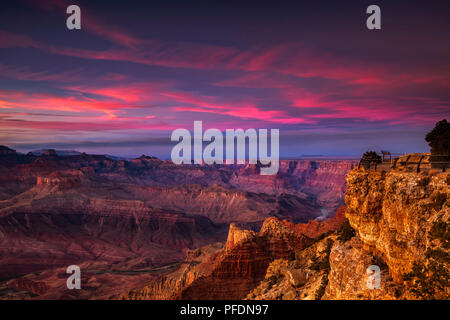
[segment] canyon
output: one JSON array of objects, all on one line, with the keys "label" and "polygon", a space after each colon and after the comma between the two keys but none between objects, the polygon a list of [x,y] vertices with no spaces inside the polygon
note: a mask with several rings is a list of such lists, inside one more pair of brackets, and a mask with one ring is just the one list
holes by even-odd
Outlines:
[{"label": "canyon", "polygon": [[[416,168],[410,168],[400,165],[394,170],[370,170],[355,168],[347,176],[347,188],[345,206],[340,208],[332,219],[322,222],[316,220],[297,224],[272,217],[266,219],[258,233],[231,225],[226,243],[198,249],[187,256],[182,268],[153,280],[148,285],[122,295],[121,299],[201,299],[300,300],[389,300],[450,299],[449,267],[450,231],[449,225],[450,201],[450,174],[438,170],[417,172]],[[368,270],[375,266],[379,271],[379,287],[368,286],[374,280]]]},{"label": "canyon", "polygon": [[[133,160],[112,159],[103,155],[75,154],[60,156],[50,150],[38,155],[17,153],[3,148],[0,157],[0,299],[180,299],[191,300],[216,299],[325,300],[348,299],[449,299],[449,252],[450,174],[436,169],[417,170],[402,160],[423,156],[415,154],[401,156],[395,167],[363,168],[351,160],[281,160],[278,175],[260,175],[258,165],[178,165],[145,155]],[[65,268],[72,264],[79,265],[82,271],[82,290],[67,290]],[[379,271],[380,287],[370,288],[368,268],[375,266]]]},{"label": "canyon", "polygon": [[[396,170],[368,170],[355,168],[348,174],[345,207],[345,215],[348,220],[337,231],[327,235],[321,240],[306,248],[295,252],[295,258],[291,261],[284,259],[274,260],[269,266],[264,279],[247,295],[247,299],[329,300],[382,299],[392,300],[403,299],[441,299],[448,300],[450,296],[449,252],[450,234],[449,222],[450,206],[450,174],[439,170],[417,172],[416,168],[410,168],[400,165]],[[372,279],[367,269],[374,265],[380,269],[380,287],[373,289],[366,284]],[[305,277],[302,283],[293,282],[288,271],[293,269],[303,273]]]},{"label": "canyon", "polygon": [[[118,160],[106,156],[72,152],[62,157],[50,149],[37,154],[20,154],[4,146],[0,155],[0,299],[30,298],[35,299],[108,299],[115,298],[182,267],[190,251],[225,242],[230,228],[256,230],[265,225],[264,221],[271,218],[292,223],[309,223],[314,228],[318,228],[319,220],[328,219],[344,201],[345,176],[355,165],[355,161],[307,160],[281,160],[279,174],[271,176],[260,175],[258,166],[249,164],[229,166],[211,165],[196,165],[182,166],[144,155],[134,160]],[[68,291],[65,287],[65,267],[72,264],[81,266],[85,290]],[[261,244],[261,264],[268,265],[267,251]],[[287,251],[286,242],[276,242],[280,252]],[[300,236],[299,243],[307,242],[310,236]],[[254,285],[243,285],[242,292]]]},{"label": "canyon", "polygon": [[[131,291],[121,296],[122,299],[186,299],[190,300],[223,299],[241,299],[263,279],[271,262],[277,259],[292,259],[292,255],[295,251],[300,250],[313,243],[315,238],[327,232],[333,231],[340,226],[344,218],[344,211],[341,207],[333,218],[325,222],[316,222],[296,225],[288,221],[272,217],[265,220],[259,232],[242,229],[231,223],[226,242],[200,248],[188,253],[181,267],[175,271],[151,281],[151,283],[139,289]],[[299,272],[292,271],[291,277],[298,278]]]}]

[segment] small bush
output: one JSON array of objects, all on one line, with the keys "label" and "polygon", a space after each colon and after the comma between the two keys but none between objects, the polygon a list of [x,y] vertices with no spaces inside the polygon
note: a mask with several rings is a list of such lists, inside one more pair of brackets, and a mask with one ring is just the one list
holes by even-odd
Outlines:
[{"label": "small bush", "polygon": [[382,159],[380,155],[379,155],[374,151],[368,151],[364,153],[361,160],[365,161],[369,161],[377,163],[381,163],[382,161]]},{"label": "small bush", "polygon": [[436,192],[431,195],[431,199],[434,204],[434,205],[437,210],[441,208],[445,203],[447,199],[447,197],[446,193],[445,193]]},{"label": "small bush", "polygon": [[364,153],[360,161],[360,163],[365,169],[369,169],[372,163],[373,164],[378,164],[382,162],[382,158],[374,151],[368,151]]},{"label": "small bush", "polygon": [[347,218],[344,221],[338,230],[337,229],[338,238],[337,238],[341,243],[345,243],[346,242],[355,236],[355,231],[351,226]]},{"label": "small bush", "polygon": [[439,262],[441,262],[446,264],[450,264],[450,257],[448,253],[441,249],[434,249],[428,248],[425,254],[426,258],[429,259],[433,259]]},{"label": "small bush", "polygon": [[435,240],[435,239],[439,240],[444,248],[449,249],[450,247],[450,228],[449,223],[445,222],[441,220],[435,221],[428,235],[431,240]]},{"label": "small bush", "polygon": [[[444,119],[438,122],[437,122],[433,130],[428,133],[425,138],[431,148],[431,161],[436,162],[445,161],[445,157],[439,157],[439,155],[448,156],[450,153],[450,123],[448,123],[446,119]],[[441,168],[443,164],[433,164],[432,162],[432,166],[436,168]]]},{"label": "small bush", "polygon": [[428,185],[430,180],[430,178],[429,177],[425,177],[421,179],[417,182],[418,187],[419,186],[420,186],[424,187]]}]

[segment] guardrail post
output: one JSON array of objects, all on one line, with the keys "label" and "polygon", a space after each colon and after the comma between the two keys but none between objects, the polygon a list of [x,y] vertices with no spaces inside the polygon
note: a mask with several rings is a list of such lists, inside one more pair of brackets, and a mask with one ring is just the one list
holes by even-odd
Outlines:
[{"label": "guardrail post", "polygon": [[399,159],[400,158],[396,158],[396,160],[395,158],[392,166],[392,169],[396,169],[396,165]]},{"label": "guardrail post", "polygon": [[417,173],[421,172],[420,171],[420,165],[425,156],[423,155],[422,155],[418,163],[417,169]]},{"label": "guardrail post", "polygon": [[409,160],[411,156],[412,155],[408,155],[405,161],[405,167],[407,170],[407,165]]}]

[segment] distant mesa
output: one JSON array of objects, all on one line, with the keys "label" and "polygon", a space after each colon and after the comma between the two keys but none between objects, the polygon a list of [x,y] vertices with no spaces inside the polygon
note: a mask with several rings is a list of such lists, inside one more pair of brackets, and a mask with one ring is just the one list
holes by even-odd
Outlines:
[{"label": "distant mesa", "polygon": [[44,151],[42,155],[47,156],[57,156],[57,154],[55,150],[53,149],[48,149]]},{"label": "distant mesa", "polygon": [[143,160],[158,160],[158,158],[153,156],[147,156],[144,154],[143,154],[138,158],[136,159]]},{"label": "distant mesa", "polygon": [[355,160],[360,158],[359,156],[353,155],[322,155],[316,154],[318,155],[307,154],[303,154],[297,157],[291,158],[288,159],[294,160],[292,159],[307,160]]},{"label": "distant mesa", "polygon": [[318,158],[325,157],[327,156],[321,155],[315,155],[303,154],[299,156],[302,158]]},{"label": "distant mesa", "polygon": [[16,150],[10,148],[2,145],[0,145],[0,155],[14,155],[16,154]]},{"label": "distant mesa", "polygon": [[81,155],[81,153],[77,151],[73,150],[64,150],[46,149],[41,149],[37,150],[31,151],[32,154],[38,156],[46,155],[49,156],[56,156],[54,155],[61,156],[66,156]]},{"label": "distant mesa", "polygon": [[[28,154],[30,155],[41,156],[58,156],[62,157],[71,156],[85,156],[89,155],[85,152],[82,152],[74,150],[68,150],[48,149],[37,149],[39,150],[34,150],[29,152]],[[104,156],[112,160],[130,160],[126,157],[114,156],[106,154]]]}]

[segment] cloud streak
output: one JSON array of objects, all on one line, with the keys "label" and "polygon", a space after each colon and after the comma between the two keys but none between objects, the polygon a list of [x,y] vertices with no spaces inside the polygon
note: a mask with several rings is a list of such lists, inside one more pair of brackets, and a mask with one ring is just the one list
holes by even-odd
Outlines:
[{"label": "cloud streak", "polygon": [[[422,130],[450,113],[450,65],[440,60],[442,54],[436,55],[436,61],[430,61],[431,55],[425,51],[413,54],[423,55],[422,64],[417,65],[418,58],[407,55],[382,59],[344,50],[351,41],[343,39],[338,48],[315,39],[313,35],[297,39],[294,32],[282,26],[276,26],[280,40],[256,41],[242,28],[242,35],[231,29],[205,29],[202,21],[191,22],[192,29],[183,30],[184,20],[169,30],[154,28],[156,22],[148,21],[148,27],[142,30],[130,25],[119,27],[107,23],[115,20],[117,13],[105,11],[95,16],[87,3],[82,9],[83,27],[79,33],[56,31],[43,38],[41,31],[37,33],[9,22],[7,30],[0,24],[0,124],[4,131],[20,140],[17,129],[48,131],[60,135],[72,132],[115,133],[135,130],[150,133],[160,130],[167,132],[178,127],[191,127],[194,120],[202,120],[208,127],[276,127],[288,132],[299,130],[332,133],[352,134],[364,128],[373,128],[381,131],[394,127]],[[66,17],[65,9],[71,2],[51,0],[47,1],[30,1],[34,7],[46,13],[57,13],[59,18]],[[224,37],[209,38],[215,32]],[[442,52],[449,52],[448,44]],[[390,50],[388,43],[383,52]]]}]

